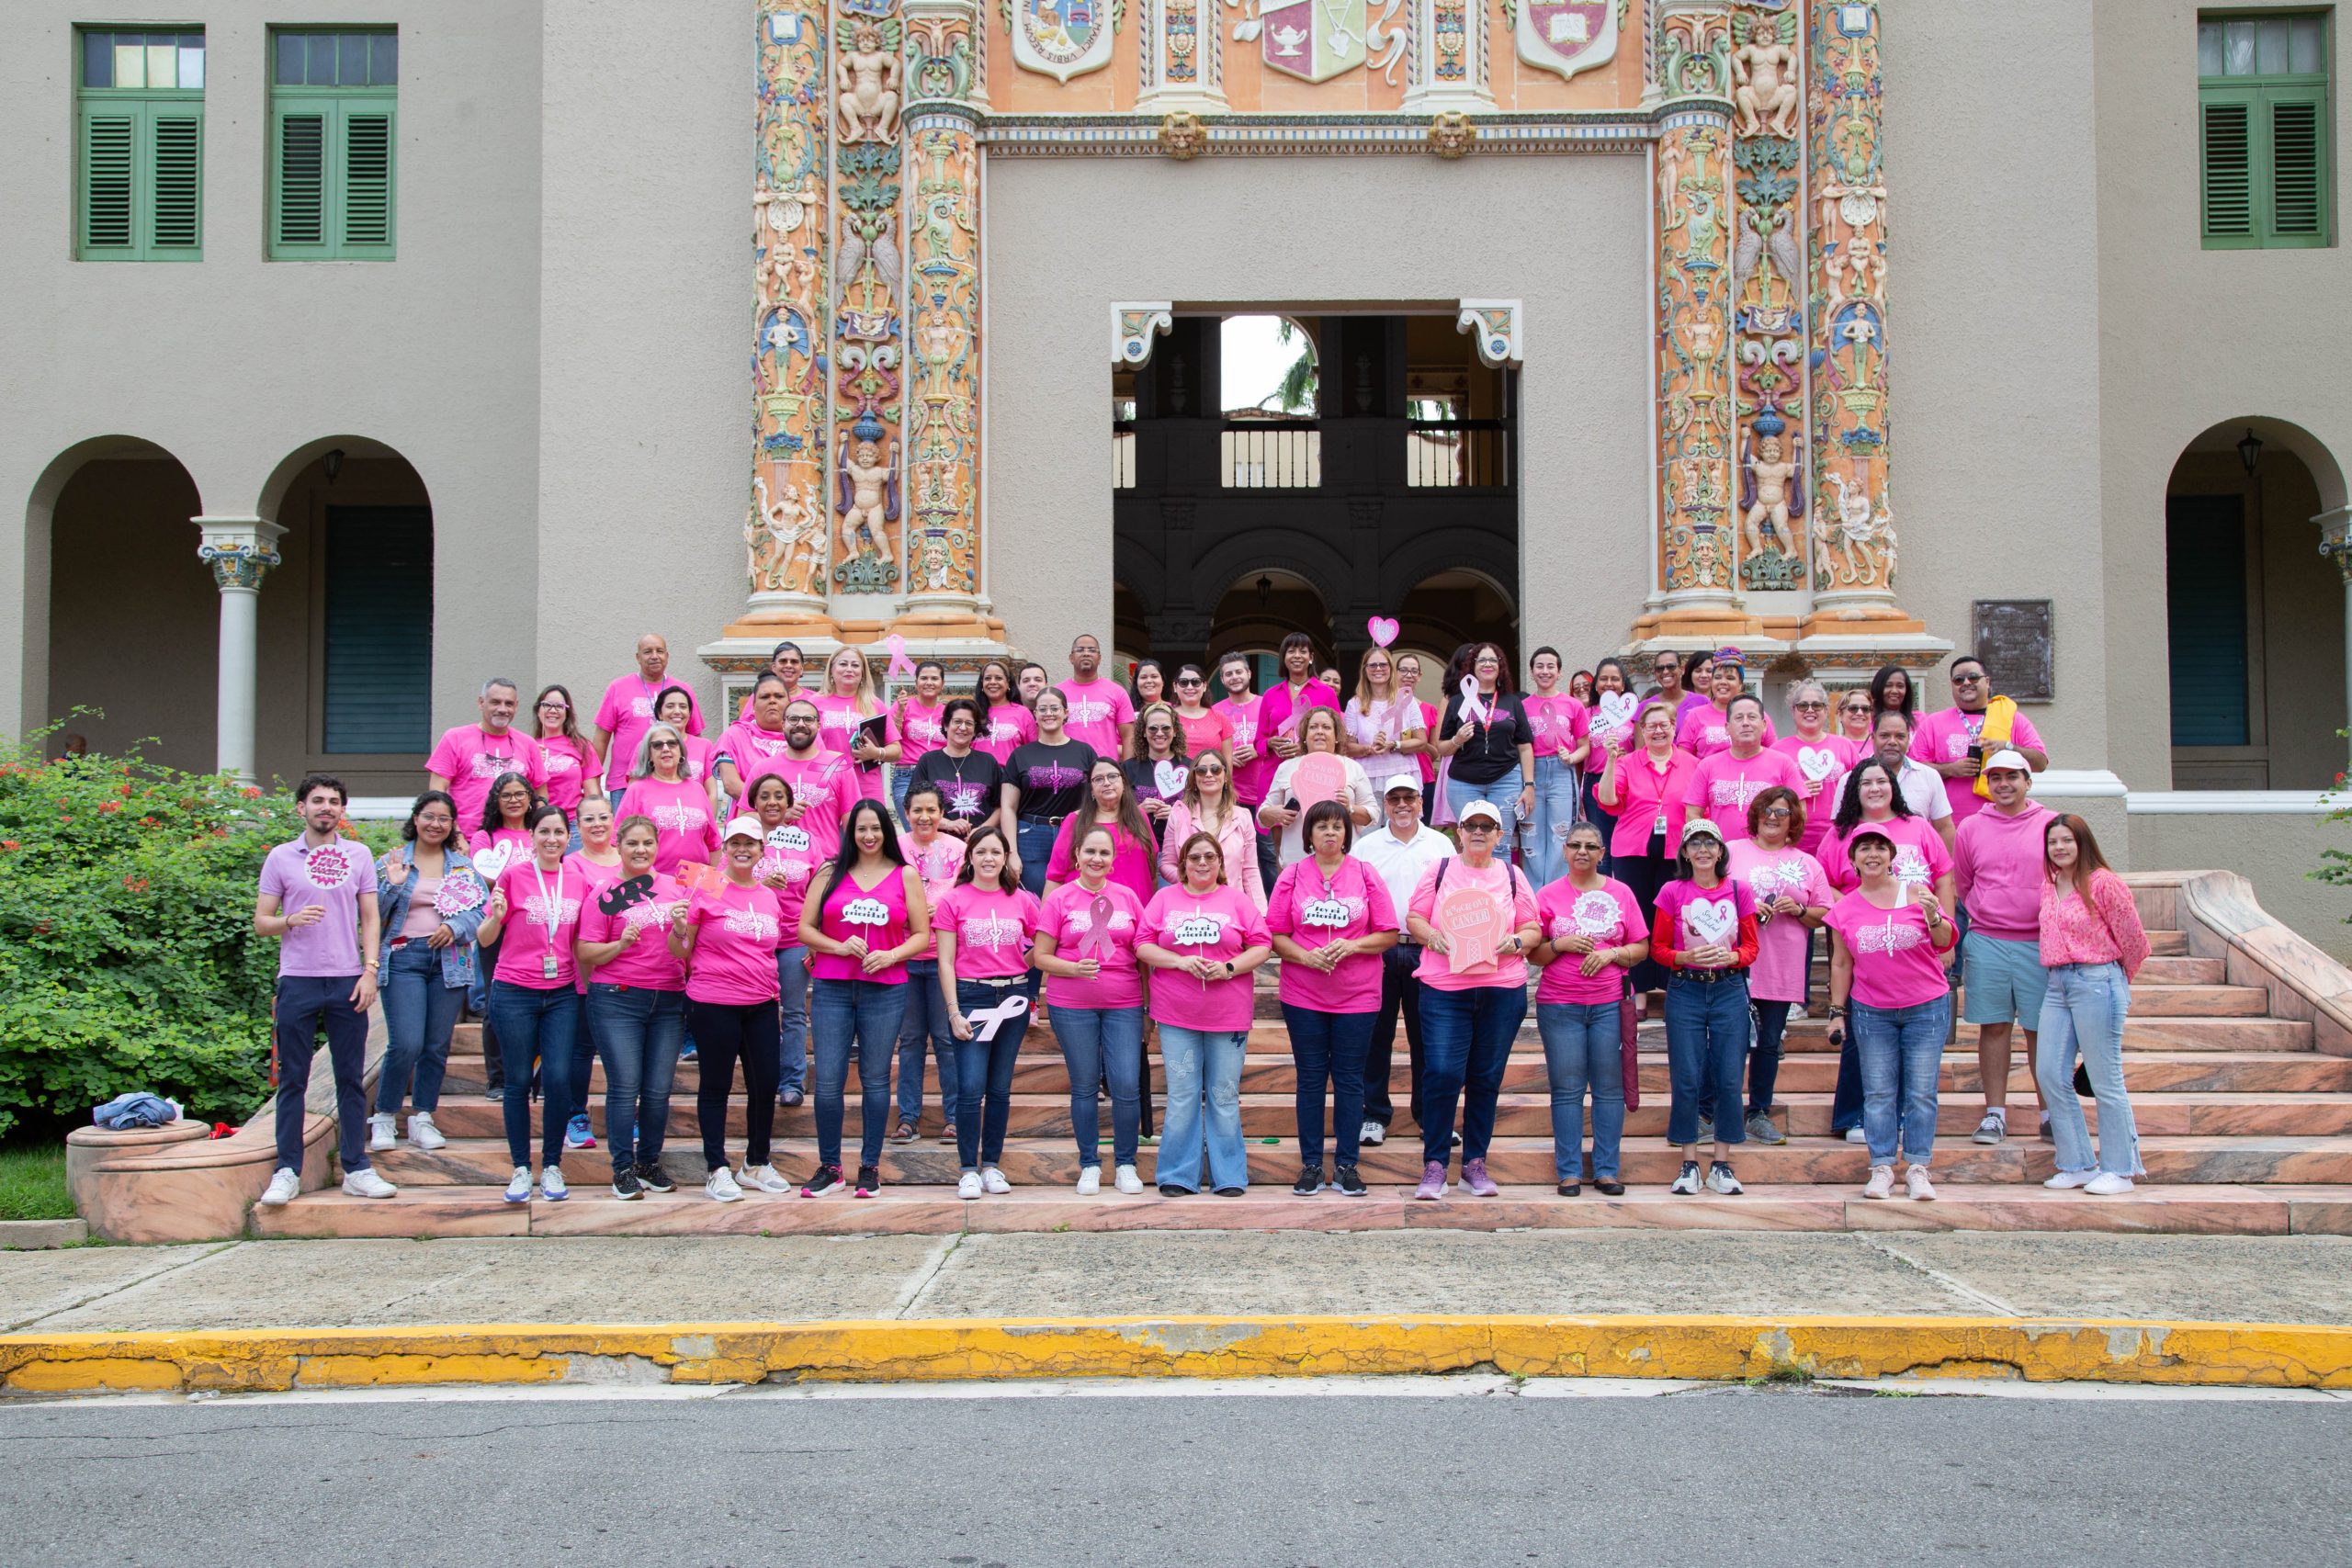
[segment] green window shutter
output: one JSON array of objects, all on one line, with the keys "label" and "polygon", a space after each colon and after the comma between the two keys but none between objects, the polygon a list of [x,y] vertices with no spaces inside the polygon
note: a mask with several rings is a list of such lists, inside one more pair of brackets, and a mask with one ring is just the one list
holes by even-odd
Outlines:
[{"label": "green window shutter", "polygon": [[2208,94],[2202,103],[2202,232],[2209,247],[2251,246],[2256,243],[2253,205],[2252,105],[2244,96]]},{"label": "green window shutter", "polygon": [[82,115],[79,254],[83,259],[135,259],[138,254],[135,217],[135,168],[138,137],[142,117],[137,105],[98,110],[85,107]]},{"label": "green window shutter", "polygon": [[271,225],[273,256],[320,256],[327,254],[327,147],[332,108],[322,104],[280,105],[275,115],[274,158]]},{"label": "green window shutter", "polygon": [[341,234],[342,251],[346,255],[390,255],[393,237],[392,115],[389,108],[345,107],[343,115]]},{"label": "green window shutter", "polygon": [[2246,571],[2244,502],[2237,495],[2186,495],[2168,498],[2166,551],[2171,743],[2176,746],[2244,746],[2249,740]]},{"label": "green window shutter", "polygon": [[2269,208],[2268,243],[2285,246],[2325,244],[2330,226],[2324,139],[2324,103],[2318,93],[2275,88],[2268,96]]},{"label": "green window shutter", "polygon": [[153,188],[151,246],[154,253],[195,257],[201,247],[201,115],[161,107],[151,115]]},{"label": "green window shutter", "polygon": [[325,510],[324,699],[323,750],[330,754],[424,752],[432,746],[430,703],[433,618],[433,531],[428,506],[365,507],[331,506]]}]

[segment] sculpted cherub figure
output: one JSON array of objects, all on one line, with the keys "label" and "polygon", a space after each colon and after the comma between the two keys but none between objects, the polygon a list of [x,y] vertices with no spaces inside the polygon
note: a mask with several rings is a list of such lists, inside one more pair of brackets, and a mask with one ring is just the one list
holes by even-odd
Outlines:
[{"label": "sculpted cherub figure", "polygon": [[866,533],[878,558],[886,564],[892,560],[887,523],[895,519],[899,511],[896,479],[897,446],[893,441],[887,457],[873,439],[863,439],[842,453],[840,473],[841,517],[839,535],[843,559],[854,558],[859,551],[858,533],[862,527]]},{"label": "sculpted cherub figure", "polygon": [[843,141],[872,140],[888,141],[895,138],[899,104],[900,63],[895,53],[887,48],[881,29],[872,21],[859,21],[854,28],[851,47],[842,52],[835,70],[840,132]]},{"label": "sculpted cherub figure", "polygon": [[1761,552],[1768,536],[1774,548],[1783,554],[1794,555],[1793,538],[1790,531],[1790,485],[1797,466],[1782,457],[1782,441],[1777,434],[1762,434],[1754,441],[1747,466],[1745,531],[1747,548],[1751,556]]},{"label": "sculpted cherub figure", "polygon": [[1798,63],[1794,49],[1780,40],[1776,26],[1765,18],[1752,18],[1743,46],[1731,57],[1735,101],[1740,115],[1735,133],[1747,138],[1768,133],[1773,137],[1792,138],[1797,134],[1797,117],[1801,107],[1797,85]]}]

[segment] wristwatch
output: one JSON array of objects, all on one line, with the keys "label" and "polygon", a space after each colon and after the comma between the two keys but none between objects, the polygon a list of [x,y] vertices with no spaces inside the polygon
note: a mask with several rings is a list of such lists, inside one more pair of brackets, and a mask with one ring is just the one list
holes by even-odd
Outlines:
[{"label": "wristwatch", "polygon": [[1229,960],[1223,962],[1228,978],[1238,977],[1238,967],[1234,961]]}]

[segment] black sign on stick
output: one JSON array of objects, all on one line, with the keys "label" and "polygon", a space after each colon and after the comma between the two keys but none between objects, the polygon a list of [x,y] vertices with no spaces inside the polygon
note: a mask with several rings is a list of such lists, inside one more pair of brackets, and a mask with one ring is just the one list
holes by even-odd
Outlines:
[{"label": "black sign on stick", "polygon": [[2052,600],[1974,601],[1973,649],[1984,661],[1995,693],[2022,703],[2045,703],[2054,700],[2054,626]]}]

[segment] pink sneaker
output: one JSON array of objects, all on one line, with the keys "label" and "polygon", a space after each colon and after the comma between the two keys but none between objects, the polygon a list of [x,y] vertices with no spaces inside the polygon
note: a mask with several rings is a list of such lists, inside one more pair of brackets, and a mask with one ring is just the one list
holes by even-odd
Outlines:
[{"label": "pink sneaker", "polygon": [[1416,1200],[1435,1201],[1443,1196],[1447,1186],[1447,1167],[1440,1162],[1431,1161],[1425,1164],[1424,1175],[1414,1194]]},{"label": "pink sneaker", "polygon": [[1485,1158],[1466,1159],[1464,1168],[1464,1184],[1472,1194],[1482,1197],[1498,1196],[1498,1188],[1487,1173]]}]

